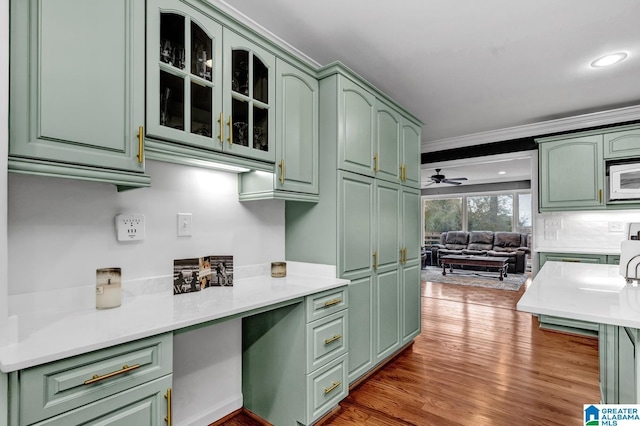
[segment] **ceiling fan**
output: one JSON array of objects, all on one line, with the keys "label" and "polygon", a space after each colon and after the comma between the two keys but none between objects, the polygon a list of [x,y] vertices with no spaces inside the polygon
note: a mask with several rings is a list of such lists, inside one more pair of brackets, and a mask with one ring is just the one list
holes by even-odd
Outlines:
[{"label": "ceiling fan", "polygon": [[464,181],[469,180],[465,177],[453,178],[446,178],[444,174],[440,174],[441,169],[435,169],[436,173],[437,174],[430,176],[431,182],[426,186],[436,183],[436,184],[443,183],[451,184],[456,185],[461,185],[461,182],[457,182],[460,181]]}]

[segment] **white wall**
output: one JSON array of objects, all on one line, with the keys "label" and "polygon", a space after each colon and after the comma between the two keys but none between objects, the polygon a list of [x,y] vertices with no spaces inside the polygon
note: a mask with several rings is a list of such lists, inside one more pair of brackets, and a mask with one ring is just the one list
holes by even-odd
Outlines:
[{"label": "white wall", "polygon": [[[8,314],[7,299],[7,226],[7,161],[8,139],[8,87],[9,25],[8,0],[0,0],[0,331],[2,330]],[[0,344],[2,344],[2,340],[5,333],[0,333]]]},{"label": "white wall", "polygon": [[[279,200],[239,202],[237,192],[237,176],[233,174],[151,161],[147,161],[146,169],[152,180],[152,187],[118,193],[114,186],[108,184],[13,174],[9,175],[9,208],[8,212],[9,278],[8,291],[10,295],[39,291],[94,285],[96,268],[122,267],[123,281],[140,278],[172,275],[173,259],[232,253],[236,267],[284,259],[284,202]],[[117,242],[115,234],[115,215],[123,212],[143,213],[146,220],[146,237],[143,241]],[[177,237],[177,212],[193,213],[193,237]]]}]

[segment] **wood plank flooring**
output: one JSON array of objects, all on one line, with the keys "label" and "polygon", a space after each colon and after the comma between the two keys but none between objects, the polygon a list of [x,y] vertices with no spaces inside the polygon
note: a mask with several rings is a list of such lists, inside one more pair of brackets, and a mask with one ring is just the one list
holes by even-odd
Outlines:
[{"label": "wood plank flooring", "polygon": [[[376,426],[423,425],[447,426],[452,425],[583,425],[582,415],[583,403],[599,403],[597,339],[539,330],[536,318],[514,309],[524,290],[512,291],[422,282],[422,332],[411,347],[352,391],[339,410],[325,421],[324,425],[372,425]],[[230,426],[252,426],[258,424],[253,419],[240,415],[223,424]]]}]

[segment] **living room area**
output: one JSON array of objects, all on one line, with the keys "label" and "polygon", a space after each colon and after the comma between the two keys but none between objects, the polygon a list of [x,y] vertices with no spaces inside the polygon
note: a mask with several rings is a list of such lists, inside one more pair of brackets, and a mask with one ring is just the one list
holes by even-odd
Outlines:
[{"label": "living room area", "polygon": [[505,288],[517,290],[532,273],[532,240],[534,220],[533,213],[536,200],[532,199],[532,175],[536,175],[534,169],[536,151],[525,151],[488,156],[422,164],[422,193],[422,270],[423,280],[495,288]]}]

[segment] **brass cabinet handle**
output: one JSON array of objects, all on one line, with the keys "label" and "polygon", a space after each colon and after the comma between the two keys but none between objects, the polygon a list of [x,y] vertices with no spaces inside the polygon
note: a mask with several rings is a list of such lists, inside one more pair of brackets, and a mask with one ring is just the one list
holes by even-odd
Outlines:
[{"label": "brass cabinet handle", "polygon": [[224,123],[223,114],[224,113],[220,112],[218,121],[219,125],[219,129],[220,133],[219,138],[221,144],[225,143],[224,142]]},{"label": "brass cabinet handle", "polygon": [[279,179],[281,184],[283,185],[285,181],[285,163],[282,159],[279,165],[280,171],[280,177]]},{"label": "brass cabinet handle", "polygon": [[333,342],[342,338],[342,335],[335,335],[332,337],[324,340],[325,345],[327,345]]},{"label": "brass cabinet handle", "polygon": [[172,415],[171,411],[172,407],[172,392],[171,388],[167,388],[167,393],[165,394],[165,398],[167,401],[167,415],[164,420],[167,424],[167,426],[171,426],[172,422]]},{"label": "brass cabinet handle", "polygon": [[400,180],[403,181],[404,181],[404,165],[402,165],[399,167],[400,171]]},{"label": "brass cabinet handle", "polygon": [[406,181],[406,165],[403,164],[401,167],[401,179],[402,181]]},{"label": "brass cabinet handle", "polygon": [[324,303],[324,307],[327,307],[338,304],[342,302],[342,299],[334,299],[330,301]]},{"label": "brass cabinet handle", "polygon": [[136,369],[140,368],[141,364],[137,364],[130,366],[125,364],[121,369],[101,376],[95,375],[90,379],[85,381],[83,385],[88,385],[107,379],[129,372]]},{"label": "brass cabinet handle", "polygon": [[143,163],[144,140],[144,128],[143,126],[139,126],[138,133],[137,138],[138,136],[138,151],[137,158],[139,163]]},{"label": "brass cabinet handle", "polygon": [[404,250],[402,247],[399,251],[400,255],[400,259],[399,260],[402,265],[404,262]]},{"label": "brass cabinet handle", "polygon": [[378,164],[379,160],[379,156],[377,152],[373,158],[374,160],[374,171],[377,173],[379,170],[379,166]]},{"label": "brass cabinet handle", "polygon": [[598,194],[599,202],[602,203],[602,189],[599,189]]},{"label": "brass cabinet handle", "polygon": [[403,259],[403,263],[406,264],[407,262],[407,249],[406,246],[403,250],[403,255],[404,255]]},{"label": "brass cabinet handle", "polygon": [[375,251],[373,253],[374,262],[373,266],[374,270],[377,270],[378,264],[378,253],[379,252]]},{"label": "brass cabinet handle", "polygon": [[333,382],[331,386],[329,388],[325,388],[324,391],[324,393],[325,395],[329,393],[335,389],[342,384],[341,383],[340,381],[339,381],[335,381],[337,382]]},{"label": "brass cabinet handle", "polygon": [[229,138],[227,139],[230,145],[233,145],[233,124],[232,117],[230,114],[228,122],[229,130]]},{"label": "brass cabinet handle", "polygon": [[563,259],[560,261],[564,262],[579,263],[580,263],[580,260],[574,259]]}]

